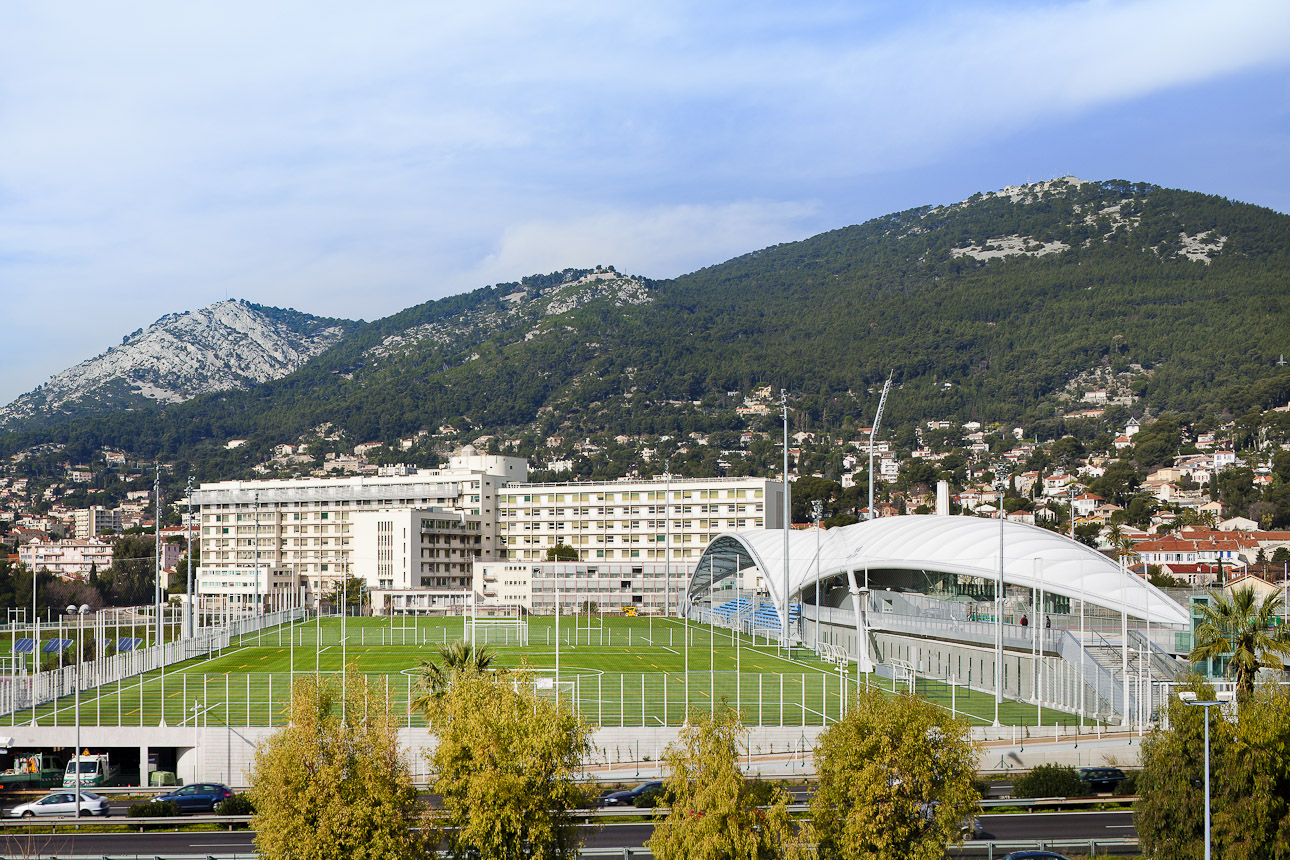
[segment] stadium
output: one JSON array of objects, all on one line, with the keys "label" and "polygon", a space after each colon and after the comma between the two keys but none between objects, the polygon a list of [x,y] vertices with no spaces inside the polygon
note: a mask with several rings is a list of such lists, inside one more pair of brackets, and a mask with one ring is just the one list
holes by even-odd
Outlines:
[{"label": "stadium", "polygon": [[101,617],[64,619],[56,640],[10,628],[10,649],[51,641],[131,641],[131,648],[79,663],[70,655],[59,669],[31,672],[16,653],[0,698],[10,754],[55,753],[77,746],[115,757],[128,781],[213,779],[243,785],[256,741],[289,722],[291,681],[305,673],[335,678],[349,664],[384,687],[402,724],[401,736],[417,771],[424,773],[423,751],[433,742],[422,717],[411,707],[418,664],[437,655],[436,646],[463,639],[490,647],[497,666],[559,698],[594,727],[598,762],[656,760],[693,708],[737,707],[750,731],[750,747],[772,752],[806,748],[819,731],[844,713],[849,692],[861,686],[914,691],[980,727],[1146,724],[1175,675],[1189,617],[1177,603],[1098,552],[1051,532],[1010,522],[951,516],[906,516],[825,530],[746,529],[713,537],[687,575],[686,602],[677,616],[598,614],[571,598],[560,615],[471,616],[468,609],[440,616],[326,617],[301,608],[258,614],[207,616],[190,637],[171,614],[160,640],[143,607],[124,629]]}]

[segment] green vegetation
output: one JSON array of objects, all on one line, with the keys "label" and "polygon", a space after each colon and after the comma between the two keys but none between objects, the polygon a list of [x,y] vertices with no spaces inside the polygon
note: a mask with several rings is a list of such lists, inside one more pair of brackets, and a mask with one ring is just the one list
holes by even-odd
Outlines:
[{"label": "green vegetation", "polygon": [[1042,764],[1032,768],[1028,773],[1014,780],[1012,795],[1019,798],[1070,797],[1080,797],[1089,793],[1088,786],[1081,781],[1075,769],[1069,766],[1053,764]]},{"label": "green vegetation", "polygon": [[954,719],[925,700],[906,695],[890,697],[866,691],[855,698],[846,716],[821,734],[815,755],[819,786],[811,801],[811,823],[808,842],[815,842],[820,860],[873,860],[896,857],[930,860],[943,857],[946,845],[960,842],[964,823],[978,812],[980,798],[975,786],[978,749],[965,722]]},{"label": "green vegetation", "polygon": [[[1290,691],[1270,685],[1256,688],[1240,707],[1239,721],[1221,707],[1209,708],[1213,856],[1233,860],[1285,857],[1290,829],[1290,762],[1284,752],[1290,745]],[[1142,743],[1143,769],[1135,781],[1140,800],[1135,806],[1135,823],[1144,855],[1165,860],[1200,860],[1205,854],[1203,845],[1204,797],[1204,722],[1206,710],[1172,699],[1168,704],[1168,728],[1158,728]],[[1214,690],[1198,679],[1187,686],[1201,700],[1214,700]]]},{"label": "green vegetation", "polygon": [[1216,593],[1213,605],[1201,605],[1201,619],[1196,628],[1196,641],[1189,658],[1192,665],[1217,659],[1225,662],[1224,674],[1236,680],[1238,701],[1244,701],[1253,691],[1256,676],[1261,669],[1281,670],[1284,664],[1281,657],[1290,657],[1290,630],[1284,626],[1275,626],[1280,612],[1281,594],[1275,592],[1260,598],[1251,586],[1242,586],[1230,594]]},{"label": "green vegetation", "polygon": [[422,809],[398,740],[396,720],[384,690],[351,670],[342,694],[330,683],[304,676],[292,685],[292,723],[257,745],[251,776],[256,848],[266,860],[311,860],[402,857],[411,860],[428,855],[425,838],[415,825]]},{"label": "green vegetation", "polygon": [[[676,474],[761,473],[776,466],[774,446],[753,443],[727,456],[729,436],[767,428],[775,418],[745,419],[734,411],[759,385],[789,389],[797,428],[845,432],[872,420],[877,386],[891,369],[900,387],[889,402],[886,422],[899,449],[910,447],[914,425],[930,417],[1010,422],[1043,440],[1070,435],[1089,447],[1130,411],[1114,406],[1101,423],[1054,415],[1068,380],[1103,367],[1140,398],[1131,411],[1169,412],[1186,422],[1249,414],[1290,400],[1290,369],[1277,366],[1287,312],[1285,278],[1290,268],[1290,216],[1216,197],[1121,181],[1054,187],[1025,202],[1004,196],[976,197],[962,205],[914,209],[742,256],[673,280],[648,283],[649,303],[623,304],[601,295],[550,318],[540,298],[586,272],[572,269],[418,305],[383,320],[359,324],[347,338],[291,376],[250,389],[98,417],[67,419],[0,437],[0,457],[49,441],[66,445],[56,459],[86,460],[104,445],[177,463],[170,486],[191,472],[199,481],[244,476],[278,443],[310,439],[312,456],[362,441],[392,441],[450,423],[464,442],[486,433],[516,439],[515,454],[532,454],[557,432],[566,440],[551,453],[572,461],[571,477],[615,477],[640,464],[633,448],[613,438],[670,435],[650,469],[669,456]],[[1160,461],[1173,443],[1164,428],[1139,442],[1135,470]],[[410,342],[379,360],[369,350],[413,327],[429,325],[443,336]],[[1031,252],[980,260],[961,251],[996,244],[1005,236],[1019,236]],[[835,474],[842,450],[812,452],[806,470]],[[443,452],[418,446],[405,459],[432,466]],[[1242,432],[1290,432],[1262,419],[1250,419]],[[1208,262],[1188,258],[1182,237],[1209,250]],[[575,455],[573,441],[594,438],[601,451]],[[692,432],[708,436],[707,444],[678,445]],[[315,428],[329,421],[340,436],[321,438]],[[249,440],[235,451],[223,448],[230,437]],[[519,304],[502,299],[519,291],[529,299]],[[1058,252],[1036,255],[1040,242]]]},{"label": "green vegetation", "polygon": [[796,829],[787,809],[790,795],[782,788],[747,779],[739,764],[743,727],[733,709],[725,708],[716,714],[695,711],[677,741],[668,747],[665,755],[669,771],[664,790],[670,810],[657,823],[647,846],[658,860],[769,860],[799,856]]},{"label": "green vegetation", "polygon": [[583,791],[575,782],[584,758],[591,750],[588,728],[577,715],[542,697],[530,686],[513,684],[506,674],[457,673],[441,697],[430,700],[426,713],[438,741],[430,758],[434,776],[432,788],[442,802],[443,812],[433,818],[435,841],[446,844],[452,857],[482,857],[511,860],[533,857],[577,858],[581,837],[570,810],[583,804]]}]

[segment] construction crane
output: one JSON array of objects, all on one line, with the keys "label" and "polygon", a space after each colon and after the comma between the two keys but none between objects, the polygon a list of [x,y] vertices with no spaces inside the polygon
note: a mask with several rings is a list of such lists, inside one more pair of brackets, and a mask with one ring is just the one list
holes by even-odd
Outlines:
[{"label": "construction crane", "polygon": [[892,381],[893,370],[889,375],[883,386],[873,425],[871,429],[869,443],[869,484],[868,519],[875,519],[874,494],[874,458],[875,444],[881,420]]}]

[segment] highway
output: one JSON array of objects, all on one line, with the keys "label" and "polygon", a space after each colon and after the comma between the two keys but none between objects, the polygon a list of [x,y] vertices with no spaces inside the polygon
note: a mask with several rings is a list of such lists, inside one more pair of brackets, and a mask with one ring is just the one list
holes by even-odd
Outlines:
[{"label": "highway", "polygon": [[[7,835],[3,837],[3,856],[44,856],[136,854],[153,855],[209,855],[214,857],[253,853],[253,833],[249,831],[225,832],[88,833],[76,834],[61,830],[57,834]],[[1006,840],[1119,839],[1135,837],[1131,811],[988,814],[982,816],[985,839]],[[584,843],[585,848],[642,847],[652,832],[653,824],[643,821],[588,826]],[[194,824],[203,816],[193,816]],[[119,819],[108,819],[114,823],[121,823]]]}]

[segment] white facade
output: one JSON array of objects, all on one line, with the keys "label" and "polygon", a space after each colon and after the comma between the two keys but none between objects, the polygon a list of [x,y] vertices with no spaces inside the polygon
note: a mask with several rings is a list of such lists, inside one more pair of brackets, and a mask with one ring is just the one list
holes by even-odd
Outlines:
[{"label": "white facade", "polygon": [[554,614],[557,587],[562,614],[575,612],[591,604],[601,613],[614,613],[629,607],[642,614],[664,614],[669,577],[672,595],[666,604],[674,613],[688,580],[689,569],[674,564],[669,575],[668,566],[661,562],[645,563],[626,561],[593,563],[573,562],[523,562],[508,560],[476,564],[474,586],[482,605],[517,606],[538,614]]},{"label": "white facade", "polygon": [[79,509],[74,512],[74,533],[76,538],[83,540],[95,537],[104,532],[120,532],[122,528],[121,514],[119,510],[105,508],[101,506],[92,506],[86,509]]},{"label": "white facade", "polygon": [[519,458],[477,455],[469,446],[450,460],[448,469],[414,470],[371,476],[221,482],[202,485],[193,495],[201,510],[201,566],[198,573],[197,596],[244,607],[313,604],[332,591],[346,574],[379,584],[376,553],[357,551],[354,514],[393,509],[436,508],[449,510],[478,523],[479,557],[492,559],[501,553],[498,531],[497,491],[506,481],[527,478],[527,462]]},{"label": "white facade", "polygon": [[557,544],[571,546],[578,554],[580,562],[671,562],[674,569],[695,563],[712,537],[727,531],[782,527],[782,483],[762,478],[659,479],[639,481],[533,484],[511,484],[500,493],[498,532],[506,560],[541,562]]},{"label": "white facade", "polygon": [[371,590],[433,589],[460,592],[470,588],[474,561],[481,557],[483,548],[481,521],[479,517],[448,508],[398,508],[373,511],[355,511],[352,515],[354,569]]},{"label": "white facade", "polygon": [[105,572],[113,563],[113,546],[111,541],[93,538],[86,540],[44,541],[36,539],[18,548],[19,562],[35,571],[45,571],[60,576],[82,579],[87,578],[92,568],[98,572]]}]

